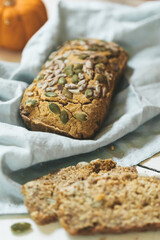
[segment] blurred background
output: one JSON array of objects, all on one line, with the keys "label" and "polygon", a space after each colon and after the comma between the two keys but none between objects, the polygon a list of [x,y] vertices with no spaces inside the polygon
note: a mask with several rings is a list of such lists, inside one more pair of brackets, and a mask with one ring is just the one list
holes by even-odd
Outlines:
[{"label": "blurred background", "polygon": [[[1,47],[1,37],[5,38],[5,41],[12,42],[13,40],[11,36],[9,34],[9,30],[6,30],[11,28],[9,20],[11,13],[9,10],[7,13],[7,19],[4,20],[4,25],[6,29],[5,31],[0,29],[0,60],[12,62],[20,62],[22,50],[24,49],[21,46],[21,50],[10,49],[7,44],[7,47]],[[56,0],[43,0],[44,5],[39,7],[39,3],[34,7],[40,12],[41,10],[42,14],[41,17],[43,17],[43,20],[41,24],[33,26],[33,21],[32,24],[32,32],[29,36],[28,34],[28,39],[46,22],[47,18],[46,16],[45,18],[45,8],[49,19],[52,14],[53,5],[55,1]],[[148,0],[96,0],[99,2],[112,2],[134,6],[136,6]],[[0,0],[0,16],[2,13],[1,8],[1,4],[4,4],[4,1],[6,7],[10,8],[14,7],[15,1],[17,0]],[[25,46],[25,44],[21,42],[22,37],[17,35],[16,43],[20,45],[20,43]],[[12,30],[12,36],[14,35],[15,27],[17,30],[19,24],[17,20],[17,24],[16,21]],[[28,6],[32,0],[21,0],[25,2],[28,1],[27,4]],[[62,0],[65,1],[80,1],[78,0]],[[39,19],[31,19],[34,21],[39,21]],[[80,0],[83,1],[94,1],[92,0]],[[22,13],[23,14],[24,14],[25,8],[25,6]],[[41,2],[41,0],[35,0],[38,2]]]}]

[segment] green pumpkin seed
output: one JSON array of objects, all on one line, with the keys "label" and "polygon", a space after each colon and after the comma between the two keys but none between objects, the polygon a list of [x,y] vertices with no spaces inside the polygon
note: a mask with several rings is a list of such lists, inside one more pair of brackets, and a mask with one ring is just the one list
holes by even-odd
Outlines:
[{"label": "green pumpkin seed", "polygon": [[58,84],[61,85],[65,85],[66,81],[66,80],[64,77],[60,77],[58,81]]},{"label": "green pumpkin seed", "polygon": [[82,113],[78,113],[74,115],[75,118],[80,121],[87,121],[87,115]]},{"label": "green pumpkin seed", "polygon": [[60,109],[58,105],[54,103],[50,103],[49,105],[49,109],[54,113],[56,114],[60,114]]},{"label": "green pumpkin seed", "polygon": [[11,228],[12,232],[17,233],[22,233],[31,229],[31,224],[29,223],[24,222],[20,223],[16,223],[11,226]]},{"label": "green pumpkin seed", "polygon": [[32,106],[36,105],[37,101],[38,100],[31,99],[27,99],[29,100],[26,100],[25,104],[31,106]]},{"label": "green pumpkin seed", "polygon": [[72,79],[72,83],[78,83],[78,77],[75,73],[75,75],[73,75]]},{"label": "green pumpkin seed", "polygon": [[95,44],[91,45],[88,49],[90,51],[104,51],[107,49],[103,46],[101,46],[97,44]]},{"label": "green pumpkin seed", "polygon": [[89,98],[93,96],[93,90],[91,89],[87,89],[85,92],[86,99],[87,98]]},{"label": "green pumpkin seed", "polygon": [[57,95],[57,93],[53,92],[47,92],[46,91],[45,96],[50,97],[56,97]]},{"label": "green pumpkin seed", "polygon": [[73,75],[73,71],[71,70],[66,70],[65,72],[68,77],[72,77]]},{"label": "green pumpkin seed", "polygon": [[63,124],[66,124],[68,122],[69,118],[68,113],[64,110],[63,110],[60,115],[60,119]]},{"label": "green pumpkin seed", "polygon": [[65,71],[71,70],[72,72],[73,68],[73,64],[70,64],[64,68],[64,72]]},{"label": "green pumpkin seed", "polygon": [[76,64],[78,65],[74,66],[74,70],[81,69],[83,68],[83,64]]},{"label": "green pumpkin seed", "polygon": [[70,99],[74,98],[73,97],[73,94],[66,89],[63,89],[62,94],[66,97]]},{"label": "green pumpkin seed", "polygon": [[83,73],[83,70],[79,69],[77,69],[73,71],[77,74],[80,73]]},{"label": "green pumpkin seed", "polygon": [[87,58],[88,57],[90,56],[87,54],[82,54],[78,56],[78,58],[83,60]]},{"label": "green pumpkin seed", "polygon": [[73,64],[71,64],[67,66],[64,68],[64,71],[68,77],[72,77],[73,75]]},{"label": "green pumpkin seed", "polygon": [[103,63],[99,63],[95,65],[95,68],[100,68],[98,69],[104,70],[105,68],[104,64]]},{"label": "green pumpkin seed", "polygon": [[43,74],[42,74],[38,76],[37,75],[36,79],[41,80],[43,79],[45,75]]},{"label": "green pumpkin seed", "polygon": [[105,82],[106,81],[106,77],[104,76],[105,75],[99,74],[96,76],[96,80],[100,82]]}]

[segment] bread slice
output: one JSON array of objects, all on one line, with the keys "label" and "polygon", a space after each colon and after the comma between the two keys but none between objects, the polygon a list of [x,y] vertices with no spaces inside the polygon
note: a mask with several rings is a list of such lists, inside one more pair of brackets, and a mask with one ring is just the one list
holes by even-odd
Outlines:
[{"label": "bread slice", "polygon": [[57,213],[56,200],[59,189],[61,189],[66,186],[68,186],[74,182],[83,181],[91,175],[96,175],[100,172],[106,172],[110,170],[116,166],[115,162],[109,159],[103,160],[98,159],[89,163],[83,162],[80,163],[75,166],[71,166],[64,168],[57,172],[51,173],[47,175],[37,179],[29,182],[22,186],[22,193],[24,194],[25,200],[24,202],[30,214],[34,221],[38,224],[44,224],[58,220],[57,219]]},{"label": "bread slice", "polygon": [[132,167],[128,168],[118,166],[107,172],[100,172],[96,175],[92,175],[83,181],[78,181],[66,187],[62,188],[58,195],[57,201],[58,217],[61,224],[71,235],[77,235],[103,233],[120,233],[132,231],[154,230],[160,228],[160,181],[153,178],[138,176],[136,168]]}]

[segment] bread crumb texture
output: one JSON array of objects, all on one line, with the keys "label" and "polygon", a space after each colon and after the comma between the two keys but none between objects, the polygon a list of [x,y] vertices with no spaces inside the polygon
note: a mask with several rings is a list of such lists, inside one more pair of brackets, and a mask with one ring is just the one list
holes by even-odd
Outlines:
[{"label": "bread crumb texture", "polygon": [[139,176],[135,167],[122,167],[118,166],[110,159],[103,160],[98,159],[89,163],[83,162],[76,165],[61,169],[61,170],[55,173],[51,173],[45,176],[27,183],[22,186],[22,192],[25,197],[25,204],[33,219],[39,224],[44,224],[55,221],[59,219],[62,226],[72,235],[77,235],[103,233],[119,233],[133,231],[155,230],[160,228],[160,181],[152,177],[145,177]]}]

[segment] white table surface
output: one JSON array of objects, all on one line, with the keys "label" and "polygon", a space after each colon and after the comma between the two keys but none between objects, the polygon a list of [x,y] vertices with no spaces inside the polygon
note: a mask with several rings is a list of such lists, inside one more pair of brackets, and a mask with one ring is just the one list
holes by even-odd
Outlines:
[{"label": "white table surface", "polygon": [[[160,231],[136,233],[118,234],[119,235],[110,234],[91,236],[80,236],[82,237],[69,236],[66,232],[60,225],[58,222],[50,224],[44,226],[40,226],[36,225],[32,219],[27,215],[22,216],[18,215],[10,216],[0,216],[0,233],[1,239],[6,240],[14,240],[19,238],[25,240],[39,240],[43,239],[52,240],[106,240],[160,240]],[[160,154],[156,154],[156,155],[149,159],[141,163],[138,168],[140,172],[148,172],[152,175],[156,175],[156,176],[160,177]],[[32,231],[22,235],[15,235],[11,232],[10,227],[13,223],[22,222],[24,221],[32,224]],[[21,52],[12,52],[4,49],[0,49],[0,60],[8,61],[13,62],[19,62],[21,58]],[[115,2],[127,3],[131,5],[135,5],[140,4],[143,0],[111,0]],[[48,16],[50,17],[52,10],[52,5],[54,0],[44,0],[48,11]],[[147,170],[151,168],[153,170]],[[88,0],[86,1],[92,1]]]}]

